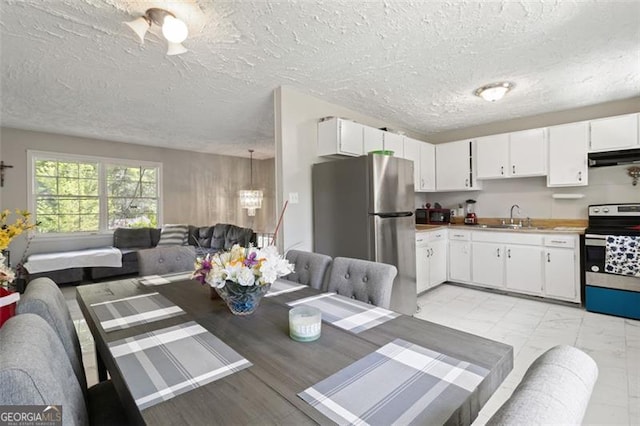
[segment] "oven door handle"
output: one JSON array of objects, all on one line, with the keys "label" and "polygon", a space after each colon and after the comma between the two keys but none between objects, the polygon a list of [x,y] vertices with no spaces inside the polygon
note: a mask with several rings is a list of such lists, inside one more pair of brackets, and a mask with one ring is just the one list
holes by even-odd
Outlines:
[{"label": "oven door handle", "polygon": [[599,246],[603,247],[606,246],[606,235],[594,234],[585,234],[585,246]]}]

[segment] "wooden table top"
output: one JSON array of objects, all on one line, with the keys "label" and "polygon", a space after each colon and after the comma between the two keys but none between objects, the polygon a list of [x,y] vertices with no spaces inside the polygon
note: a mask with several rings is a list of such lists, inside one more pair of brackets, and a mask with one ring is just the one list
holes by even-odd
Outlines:
[{"label": "wooden table top", "polygon": [[[443,424],[471,424],[480,410],[513,368],[513,347],[433,323],[403,315],[357,335],[323,322],[321,336],[316,342],[302,343],[289,338],[287,302],[317,294],[317,290],[308,288],[263,299],[254,315],[242,317],[233,315],[221,299],[210,300],[210,289],[191,280],[150,287],[139,285],[136,278],[81,286],[77,287],[77,299],[95,340],[96,349],[110,374],[117,391],[131,418],[140,423],[155,424],[333,424],[333,422],[296,395],[300,392],[326,378],[395,339],[399,338],[488,369],[490,373],[461,407],[452,407],[450,417],[441,419]],[[139,411],[108,348],[109,342],[182,323],[191,320],[197,322],[251,362],[253,366],[143,410]],[[187,312],[183,315],[106,333],[99,325],[90,304],[151,292],[158,292]]]}]

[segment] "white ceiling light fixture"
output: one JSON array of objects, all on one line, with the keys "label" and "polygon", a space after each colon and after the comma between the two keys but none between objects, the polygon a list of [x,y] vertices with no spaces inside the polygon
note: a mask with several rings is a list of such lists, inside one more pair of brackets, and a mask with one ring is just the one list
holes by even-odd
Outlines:
[{"label": "white ceiling light fixture", "polygon": [[144,15],[130,22],[124,22],[139,36],[141,44],[144,44],[144,38],[152,23],[154,23],[162,28],[162,33],[168,43],[167,55],[176,55],[184,53],[188,51],[181,43],[188,37],[188,29],[186,24],[172,13],[166,10],[158,8],[151,8],[146,11]]},{"label": "white ceiling light fixture", "polygon": [[511,90],[515,87],[515,84],[508,82],[499,82],[485,85],[475,90],[474,93],[476,96],[480,97],[489,102],[493,102],[497,101],[501,99]]},{"label": "white ceiling light fixture", "polygon": [[256,210],[257,209],[261,208],[263,198],[263,194],[262,190],[254,190],[252,182],[252,173],[253,149],[249,149],[250,157],[250,189],[246,190],[241,190],[238,192],[241,208],[246,208],[248,211],[248,216],[255,216]]}]

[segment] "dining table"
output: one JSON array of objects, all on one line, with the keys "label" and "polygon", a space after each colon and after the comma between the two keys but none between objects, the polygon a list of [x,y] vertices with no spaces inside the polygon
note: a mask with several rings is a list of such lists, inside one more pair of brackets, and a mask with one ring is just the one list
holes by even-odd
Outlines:
[{"label": "dining table", "polygon": [[[285,290],[273,291],[261,300],[256,312],[245,316],[233,315],[222,299],[214,297],[210,287],[192,280],[187,274],[172,279],[139,277],[77,286],[76,298],[94,339],[99,368],[107,371],[131,423],[152,425],[247,424],[426,424],[469,425],[513,368],[513,348],[506,344],[410,316],[394,313],[357,329],[343,326],[345,322],[323,320],[320,337],[316,341],[302,342],[291,339],[289,332],[289,310],[307,300],[329,297],[326,301],[351,302],[309,287],[278,280],[271,289],[280,284]],[[349,402],[368,404],[368,399],[407,374],[384,399],[351,419],[350,412],[335,404],[334,397],[321,394],[325,382],[337,381],[336,391]],[[370,369],[391,364],[375,361],[399,345],[414,348],[413,356],[430,362],[409,371],[402,369],[412,361],[401,360],[398,370],[380,370],[369,379],[364,378]],[[221,367],[217,364],[222,358],[228,363]]]}]

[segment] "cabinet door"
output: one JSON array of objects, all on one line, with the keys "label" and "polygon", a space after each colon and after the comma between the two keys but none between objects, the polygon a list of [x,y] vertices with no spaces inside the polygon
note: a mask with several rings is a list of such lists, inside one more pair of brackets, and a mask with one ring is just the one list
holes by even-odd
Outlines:
[{"label": "cabinet door", "polygon": [[504,246],[500,244],[474,242],[472,245],[473,254],[472,259],[472,272],[474,284],[482,285],[490,287],[500,288],[504,288],[504,261],[505,255],[504,250]]},{"label": "cabinet door", "polygon": [[384,150],[390,150],[394,151],[394,157],[404,158],[403,147],[403,137],[404,136],[388,132],[383,132]]},{"label": "cabinet door", "polygon": [[363,154],[363,125],[351,121],[339,120],[340,127],[339,152],[346,154],[350,154],[358,156]]},{"label": "cabinet door", "polygon": [[435,241],[430,243],[430,254],[429,271],[430,277],[429,282],[430,288],[444,282],[447,280],[447,241],[443,239],[444,240]]},{"label": "cabinet door", "polygon": [[587,122],[581,122],[564,125],[549,127],[549,166],[547,180],[547,186],[551,187],[556,186],[583,186],[588,184],[587,173],[588,124]]},{"label": "cabinet door", "polygon": [[435,153],[435,146],[431,144],[421,142],[419,147],[420,153],[420,167],[419,182],[421,191],[435,191],[436,172]]},{"label": "cabinet door", "polygon": [[471,189],[470,154],[470,141],[466,140],[435,145],[436,159],[436,189],[439,191],[456,190],[467,190]]},{"label": "cabinet door", "polygon": [[459,282],[471,282],[471,243],[467,241],[449,241],[449,280]]},{"label": "cabinet door", "polygon": [[498,178],[508,177],[509,173],[509,134],[500,134],[490,136],[476,138],[477,150],[476,154],[477,174],[477,179]]},{"label": "cabinet door", "polygon": [[403,150],[405,158],[414,162],[414,192],[421,192],[421,184],[420,177],[421,173],[420,154],[420,146],[421,142],[410,138],[405,137],[403,140]]},{"label": "cabinet door", "polygon": [[639,143],[638,138],[638,114],[631,114],[620,116],[590,121],[590,151],[608,150],[626,148],[637,148]]},{"label": "cabinet door", "polygon": [[578,283],[576,279],[576,259],[574,250],[570,249],[554,248],[546,248],[544,253],[545,291],[546,295],[550,297],[574,301],[578,300]]},{"label": "cabinet door", "polygon": [[429,249],[428,245],[421,244],[418,242],[416,246],[416,285],[418,294],[428,289],[429,287]]},{"label": "cabinet door", "polygon": [[384,132],[376,128],[371,127],[367,126],[363,126],[363,154],[365,155],[372,151],[381,150],[383,149],[383,134]]},{"label": "cabinet door", "polygon": [[542,259],[543,247],[531,246],[508,245],[505,247],[506,253],[506,288],[517,292],[538,295],[543,295],[543,268]]},{"label": "cabinet door", "polygon": [[546,175],[546,169],[547,157],[545,129],[541,128],[511,133],[509,142],[510,150],[510,155],[509,174],[514,177],[525,176],[541,176]]}]

